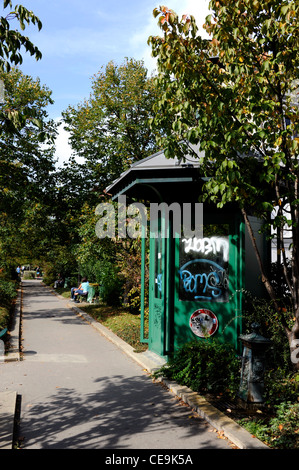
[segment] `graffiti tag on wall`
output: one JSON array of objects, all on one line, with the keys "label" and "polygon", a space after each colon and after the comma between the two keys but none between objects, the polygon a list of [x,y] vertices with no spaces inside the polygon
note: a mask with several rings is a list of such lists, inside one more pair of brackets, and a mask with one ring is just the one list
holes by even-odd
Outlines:
[{"label": "graffiti tag on wall", "polygon": [[[181,260],[182,264],[179,269],[180,289],[180,300],[204,300],[209,301],[224,302],[228,301],[229,293],[228,265],[229,253],[229,242],[227,237],[212,237],[199,239],[194,238],[182,240]],[[200,257],[197,256],[200,252]]]},{"label": "graffiti tag on wall", "polygon": [[227,238],[214,236],[216,237],[197,238],[195,237],[187,239],[185,238],[181,240],[184,245],[184,249],[185,253],[194,252],[198,253],[199,252],[204,255],[208,255],[213,254],[213,255],[222,254],[223,259],[224,263],[228,261],[229,251],[229,243]]}]

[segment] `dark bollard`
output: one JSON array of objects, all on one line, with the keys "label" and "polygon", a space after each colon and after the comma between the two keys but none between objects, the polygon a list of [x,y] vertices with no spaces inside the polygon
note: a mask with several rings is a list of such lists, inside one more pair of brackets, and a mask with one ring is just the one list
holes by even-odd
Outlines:
[{"label": "dark bollard", "polygon": [[271,344],[271,340],[263,337],[258,332],[259,324],[253,322],[252,327],[252,333],[245,335],[240,335],[239,339],[243,342],[243,346],[242,366],[239,393],[239,397],[248,404],[259,404],[263,403],[264,381],[265,357],[266,350]]}]

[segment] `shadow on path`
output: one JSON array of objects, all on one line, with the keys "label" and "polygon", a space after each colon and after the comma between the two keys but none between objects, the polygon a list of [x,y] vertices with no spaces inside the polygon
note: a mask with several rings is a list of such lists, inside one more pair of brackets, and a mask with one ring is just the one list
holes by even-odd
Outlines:
[{"label": "shadow on path", "polygon": [[[71,449],[103,448],[107,449],[116,448],[158,448],[175,449],[180,448],[177,432],[194,443],[198,442],[197,448],[214,448],[212,440],[202,439],[201,432],[207,437],[207,424],[186,406],[182,404],[175,398],[170,398],[166,391],[162,390],[160,384],[152,384],[147,377],[137,377],[129,378],[120,376],[99,377],[95,382],[100,383],[101,387],[97,392],[81,395],[75,390],[71,388],[61,388],[47,400],[40,403],[36,403],[26,411],[26,440],[23,447]],[[215,434],[211,433],[211,438],[215,439]]]}]

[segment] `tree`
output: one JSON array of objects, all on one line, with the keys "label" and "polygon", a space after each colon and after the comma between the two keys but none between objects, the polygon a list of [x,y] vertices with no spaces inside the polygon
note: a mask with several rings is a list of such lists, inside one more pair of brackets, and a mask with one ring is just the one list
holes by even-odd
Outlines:
[{"label": "tree", "polygon": [[[10,28],[10,21],[17,20],[22,31],[24,31],[26,26],[26,22],[28,26],[31,23],[38,26],[39,31],[42,27],[42,23],[38,17],[31,11],[30,11],[21,5],[16,5],[13,10],[9,12],[6,16],[0,18],[0,70],[9,72],[12,64],[16,66],[22,63],[23,60],[20,51],[21,47],[24,47],[26,52],[28,52],[38,60],[41,59],[42,55],[38,48],[25,36],[16,29],[15,30]],[[3,0],[3,6],[5,10],[8,7],[13,8],[11,0]]]},{"label": "tree", "polygon": [[92,186],[96,185],[100,192],[114,179],[130,166],[133,162],[141,159],[156,151],[157,147],[154,133],[149,129],[148,121],[152,116],[152,106],[157,97],[157,90],[154,85],[154,79],[147,77],[147,72],[142,61],[137,61],[133,59],[126,59],[124,63],[119,66],[110,61],[106,67],[92,78],[92,91],[90,98],[76,108],[70,106],[63,115],[67,130],[71,133],[70,142],[73,149],[77,155],[85,158],[84,169],[86,182],[93,178]]},{"label": "tree", "polygon": [[[9,72],[12,66],[18,66],[23,60],[21,50],[22,47],[32,56],[39,60],[41,59],[42,55],[38,48],[30,41],[28,37],[24,35],[16,29],[11,29],[9,24],[16,20],[22,31],[24,31],[26,26],[32,24],[37,26],[39,30],[43,27],[39,18],[33,12],[28,10],[21,5],[17,5],[5,16],[0,17],[0,72]],[[33,109],[29,107],[25,108],[22,113],[18,107],[14,105],[10,107],[5,106],[5,99],[0,108],[0,117],[1,127],[6,129],[13,133],[22,128],[29,117],[36,126],[41,127],[42,123],[35,114]],[[5,10],[8,7],[13,8],[11,0],[3,0],[3,6]],[[42,139],[45,134],[41,134]]]},{"label": "tree", "polygon": [[[63,115],[66,129],[70,132],[70,142],[75,154],[84,158],[84,164],[78,165],[74,160],[60,171],[61,182],[68,175],[75,178],[73,196],[69,201],[79,200],[74,206],[77,230],[81,242],[77,241],[76,254],[81,269],[90,277],[96,275],[98,282],[109,284],[107,272],[114,272],[110,276],[112,285],[106,287],[109,293],[119,292],[119,285],[125,278],[125,296],[134,298],[134,303],[138,303],[136,290],[140,291],[140,269],[134,271],[129,265],[140,266],[140,246],[137,241],[123,242],[110,239],[98,239],[95,233],[95,226],[99,216],[95,214],[96,205],[109,199],[109,195],[103,196],[104,189],[134,162],[146,157],[158,150],[155,133],[149,128],[149,119],[153,117],[153,103],[157,100],[158,92],[153,78],[147,76],[147,71],[142,61],[127,58],[120,66],[111,61],[92,78],[92,90],[89,99],[75,107],[69,107]],[[63,188],[59,191],[65,195],[71,188]],[[75,193],[80,188],[81,197],[76,199]]]},{"label": "tree", "polygon": [[[23,74],[20,70],[13,68],[8,72],[0,72],[0,79],[4,82],[6,91],[5,106],[9,109],[15,106],[23,116],[28,115],[21,127],[13,131],[7,126],[0,127],[0,209],[1,213],[0,234],[1,254],[6,257],[20,255],[30,249],[40,251],[42,234],[50,230],[50,220],[52,200],[51,189],[55,183],[54,176],[54,147],[53,142],[56,132],[56,126],[53,120],[49,120],[47,116],[46,107],[51,101],[51,91],[41,85],[39,79],[35,80],[31,77]],[[50,137],[41,146],[40,137],[41,132]],[[42,123],[38,126],[28,114],[34,113],[35,119]]]},{"label": "tree", "polygon": [[[158,61],[159,73],[158,82],[162,91],[152,125],[157,129],[169,122],[166,138],[163,142],[167,156],[184,155],[188,143],[199,144],[205,154],[201,161],[203,173],[208,177],[204,187],[204,200],[214,201],[219,208],[230,202],[238,204],[242,213],[254,246],[260,267],[264,284],[278,313],[290,344],[291,358],[299,344],[299,203],[298,190],[299,178],[298,155],[298,107],[294,99],[298,83],[298,5],[294,1],[268,0],[211,0],[210,8],[213,13],[206,18],[205,29],[211,36],[211,41],[200,38],[194,17],[185,15],[180,20],[176,13],[166,7],[154,9],[154,16],[159,17],[159,24],[163,32],[163,37],[150,37],[149,42]],[[292,234],[291,271],[287,269],[286,254],[282,249],[282,264],[285,281],[290,291],[292,307],[290,317],[284,314],[280,300],[261,260],[248,217],[252,214],[262,217],[268,229],[270,224],[280,235],[285,225],[291,228]],[[269,223],[270,213],[275,214]],[[296,357],[296,367],[299,368],[299,362]]]},{"label": "tree", "polygon": [[0,207],[1,214],[0,231],[0,259],[15,259],[19,257],[40,257],[49,252],[49,247],[55,228],[55,217],[53,217],[53,207],[55,191],[54,164],[53,156],[54,152],[53,142],[56,134],[56,127],[53,120],[49,120],[45,107],[52,102],[51,92],[37,80],[23,74],[16,66],[22,64],[22,48],[37,60],[41,59],[42,55],[38,48],[22,33],[26,27],[32,24],[41,29],[42,23],[36,15],[21,5],[13,6],[11,0],[3,0],[3,9],[10,8],[9,12],[4,16],[0,17],[0,81],[3,86],[4,94],[1,98],[0,105]]}]

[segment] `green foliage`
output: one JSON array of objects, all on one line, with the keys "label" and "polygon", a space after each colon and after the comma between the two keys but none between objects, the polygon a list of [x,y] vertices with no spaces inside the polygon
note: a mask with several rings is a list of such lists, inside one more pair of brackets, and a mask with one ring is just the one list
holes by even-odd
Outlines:
[{"label": "green foliage", "polygon": [[291,448],[299,448],[299,403],[284,402],[276,407],[276,416],[270,422],[270,431],[273,436],[272,441],[272,445],[276,448],[290,449]]},{"label": "green foliage", "polygon": [[25,36],[16,29],[10,29],[10,21],[16,20],[22,31],[24,31],[26,26],[25,24],[30,25],[30,24],[37,25],[39,31],[41,30],[42,24],[39,18],[31,11],[21,5],[17,5],[13,8],[11,0],[4,0],[3,4],[4,10],[8,7],[13,9],[4,17],[0,17],[0,36],[1,40],[0,55],[0,69],[5,70],[9,72],[12,64],[16,65],[21,64],[23,60],[20,51],[23,46],[26,52],[28,52],[38,60],[41,59],[42,55],[38,48]]},{"label": "green foliage", "polygon": [[142,62],[127,58],[122,65],[117,65],[112,61],[92,78],[92,91],[89,99],[75,108],[70,106],[63,114],[66,129],[70,132],[70,142],[73,149],[79,157],[84,157],[86,162],[85,167],[89,172],[88,180],[93,177],[93,187],[100,187],[101,191],[133,163],[155,152],[158,148],[155,139],[155,133],[150,131],[148,122],[152,115],[152,106],[157,96],[157,91],[153,78],[147,78],[147,71]]},{"label": "green foliage", "polygon": [[7,328],[9,324],[10,316],[14,303],[14,301],[17,295],[17,286],[18,284],[16,279],[15,270],[8,262],[4,263],[1,263],[0,274],[0,329]]},{"label": "green foliage", "polygon": [[83,263],[81,262],[79,266],[79,270],[81,275],[88,278],[89,282],[96,283],[100,283],[100,281],[102,277],[102,264],[100,260],[90,259],[92,260],[87,261]]},{"label": "green foliage", "polygon": [[[213,13],[207,17],[204,27],[211,36],[211,41],[202,40],[193,16],[184,15],[180,19],[176,13],[164,6],[155,9],[154,14],[162,31],[162,36],[149,37],[153,53],[157,57],[159,70],[157,82],[160,92],[151,124],[153,129],[165,128],[166,132],[161,142],[168,157],[182,157],[189,149],[189,143],[198,145],[201,151],[201,175],[206,179],[199,199],[213,203],[220,208],[227,204],[233,204],[240,208],[250,234],[250,222],[247,215],[255,215],[264,220],[266,229],[274,228],[282,238],[285,224],[290,228],[294,248],[291,252],[291,271],[287,265],[284,257],[282,264],[286,269],[282,271],[289,289],[293,315],[296,319],[291,327],[280,312],[280,300],[261,261],[260,266],[263,281],[288,338],[299,338],[299,260],[297,255],[299,239],[298,211],[299,203],[297,191],[298,185],[298,97],[298,17],[299,7],[296,1],[266,0],[257,1],[249,0],[211,0],[210,8]],[[257,255],[260,255],[253,235],[251,239]]]},{"label": "green foliage", "polygon": [[[0,71],[0,79],[3,81],[5,90],[4,102],[0,107],[1,139],[6,142],[6,147],[1,150],[8,156],[14,151],[19,161],[22,155],[27,172],[31,170],[33,176],[35,168],[38,164],[36,158],[38,151],[44,167],[47,162],[42,157],[50,153],[45,149],[41,154],[39,143],[44,140],[46,144],[51,144],[55,135],[55,125],[53,121],[47,119],[46,106],[53,103],[51,96],[51,92],[46,86],[42,86],[38,78],[34,80],[31,76],[25,75],[17,68],[12,68],[9,73]],[[13,134],[15,140],[10,142],[8,138]],[[48,161],[48,171],[54,167],[50,168],[52,162]]]},{"label": "green foliage", "polygon": [[[163,32],[163,37],[150,37],[149,42],[158,61],[159,68],[158,85],[161,91],[159,99],[155,106],[156,113],[151,125],[155,128],[169,122],[167,136],[163,141],[169,156],[179,155],[185,150],[177,144],[185,140],[199,145],[205,152],[202,162],[202,168],[211,178],[206,184],[206,197],[215,202],[221,207],[228,202],[236,202],[263,214],[273,207],[269,185],[279,184],[281,178],[293,181],[294,177],[283,169],[281,162],[289,168],[297,167],[297,160],[291,160],[299,154],[294,136],[298,130],[297,110],[291,97],[297,87],[297,75],[296,64],[298,47],[298,30],[297,26],[298,6],[295,2],[239,0],[235,2],[212,0],[210,6],[213,12],[206,20],[204,27],[212,37],[212,41],[205,41],[199,36],[194,17],[185,15],[181,19],[165,6],[155,9],[154,15],[159,17],[159,24]],[[279,192],[279,198],[283,198],[283,184]]]},{"label": "green foliage", "polygon": [[221,343],[216,340],[195,340],[186,344],[173,354],[166,365],[153,375],[158,376],[164,376],[190,388],[196,392],[217,394],[221,393],[234,396],[238,389],[240,378],[240,362],[234,350],[230,345]]},{"label": "green foliage", "polygon": [[10,281],[2,279],[1,278],[0,289],[0,304],[3,305],[7,306],[11,304],[12,300],[16,297],[17,293],[16,292],[16,284],[14,281]]},{"label": "green foliage", "polygon": [[257,322],[260,326],[260,334],[272,340],[271,348],[268,349],[266,357],[267,363],[267,367],[269,370],[281,368],[286,373],[287,373],[293,370],[293,365],[290,359],[289,344],[279,317],[283,314],[286,321],[291,329],[293,322],[292,316],[288,310],[284,307],[281,307],[281,312],[277,312],[274,305],[265,298],[256,298],[247,291],[243,293],[243,315],[242,322],[243,334],[251,333],[252,331],[251,324]]},{"label": "green foliage", "polygon": [[[21,48],[24,48],[26,53],[30,53],[37,60],[41,59],[42,55],[39,49],[25,36],[18,30],[18,25],[23,32],[25,29],[25,24],[30,25],[30,24],[37,25],[39,30],[43,27],[39,18],[31,11],[20,5],[13,7],[11,0],[4,0],[4,10],[7,7],[14,8],[4,16],[0,17],[0,72],[11,72],[11,66],[17,66],[23,62]],[[28,119],[41,131],[40,138],[44,139],[45,135],[43,128],[43,122],[38,115],[34,107],[27,107],[21,110],[17,105],[7,106],[1,102],[0,107],[0,120],[2,127],[12,134],[17,134],[25,126]],[[17,23],[15,29],[10,27],[15,19]],[[5,86],[5,102],[7,93]],[[0,80],[4,80],[1,76]]]},{"label": "green foliage", "polygon": [[283,402],[290,402],[295,403],[298,401],[299,391],[299,373],[294,373],[294,371],[289,372],[281,368],[277,365],[278,367],[267,370],[265,374],[265,404],[271,407],[278,405]]},{"label": "green foliage", "polygon": [[9,321],[10,317],[10,313],[8,308],[0,306],[0,330],[7,328]]},{"label": "green foliage", "polygon": [[[141,238],[135,239],[119,240],[115,242],[117,265],[124,281],[124,304],[129,311],[135,314],[140,313],[141,299]],[[148,299],[148,264],[145,259],[145,294],[144,292],[145,299]],[[145,300],[145,306],[147,301]]]},{"label": "green foliage", "polygon": [[[266,355],[266,368],[264,380],[265,388],[264,396],[265,412],[259,417],[252,417],[244,419],[240,423],[251,433],[271,447],[276,448],[299,448],[298,432],[299,424],[298,396],[299,392],[299,373],[294,373],[294,367],[290,360],[288,341],[284,334],[283,328],[278,317],[283,314],[291,329],[293,320],[287,308],[281,306],[281,312],[277,312],[272,303],[266,300],[252,297],[248,292],[244,294],[245,303],[243,312],[244,316],[243,321],[244,333],[249,333],[253,322],[259,322],[261,334],[272,340],[272,345]],[[283,300],[288,304],[288,299],[286,295]]]},{"label": "green foliage", "polygon": [[99,274],[99,278],[98,282],[101,284],[100,293],[101,299],[109,305],[120,305],[122,301],[122,293],[123,281],[120,275],[119,271],[113,262],[103,260],[100,267]]},{"label": "green foliage", "polygon": [[52,246],[50,251],[47,255],[46,261],[43,261],[42,272],[43,270],[43,281],[48,285],[53,285],[60,275],[64,278],[72,278],[72,286],[78,285],[78,266],[75,257],[69,252],[68,248],[62,245],[63,246]]},{"label": "green foliage", "polygon": [[269,419],[258,419],[256,418],[252,420],[244,419],[239,422],[242,425],[251,433],[271,447],[277,449],[299,449],[299,403],[294,403],[286,401],[275,407],[273,416]]},{"label": "green foliage", "polygon": [[80,276],[86,276],[90,282],[97,283],[99,284],[99,292],[101,300],[109,306],[118,306],[122,304],[123,290],[123,278],[113,260],[103,258],[99,259],[91,259],[79,265]]},{"label": "green foliage", "polygon": [[126,302],[127,307],[131,313],[135,313],[138,314],[140,313],[141,303],[141,294],[140,287],[138,286],[134,286],[132,287],[131,287],[127,295]]},{"label": "green foliage", "polygon": [[[49,194],[54,182],[53,177],[54,163],[53,158],[54,148],[52,143],[49,139],[47,147],[41,147],[40,133],[46,131],[54,138],[56,128],[54,122],[47,119],[45,108],[51,101],[51,92],[45,87],[41,86],[40,82],[22,74],[19,69],[13,69],[8,73],[0,71],[0,77],[5,83],[5,102],[0,113],[0,210],[1,214],[0,231],[0,250],[4,258],[17,262],[22,258],[33,259],[48,251],[47,241],[53,232],[53,220],[48,216],[51,214]],[[7,109],[16,109],[25,117],[21,128],[16,132],[7,125],[5,114]],[[43,121],[43,128],[38,127],[31,113],[33,109],[36,117]],[[26,114],[25,109],[29,110],[30,116]]]}]

